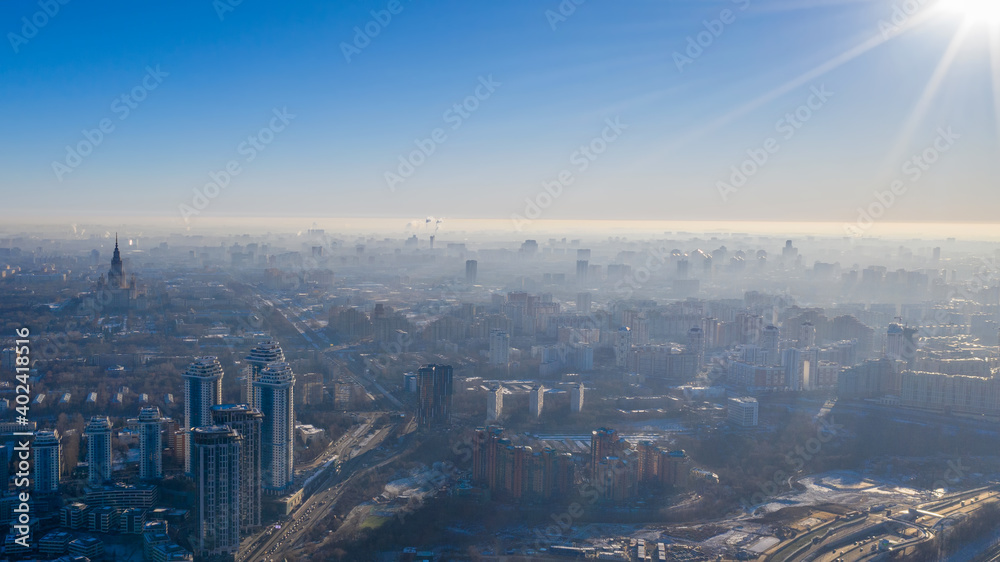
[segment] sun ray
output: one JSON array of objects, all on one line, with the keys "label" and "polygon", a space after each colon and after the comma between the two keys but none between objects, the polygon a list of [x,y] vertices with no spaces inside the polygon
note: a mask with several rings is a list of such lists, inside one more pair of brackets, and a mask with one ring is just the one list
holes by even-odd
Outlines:
[{"label": "sun ray", "polygon": [[992,71],[994,106],[994,118],[997,129],[997,134],[995,141],[999,153],[1000,151],[1000,26],[995,26],[990,29],[990,55]]},{"label": "sun ray", "polygon": [[736,119],[808,83],[849,62],[873,49],[918,27],[933,17],[930,11],[925,11],[913,17],[891,34],[878,34],[867,39],[812,69],[792,79],[739,107],[713,120],[703,127],[690,131],[666,145],[657,149],[651,159],[659,160],[665,152],[671,152],[699,138],[716,131]]},{"label": "sun ray", "polygon": [[713,132],[723,127],[733,120],[750,112],[815,79],[848,62],[883,43],[887,40],[880,35],[872,38],[846,51],[811,70],[804,73],[767,92],[745,104],[713,120],[703,127],[689,132],[682,137],[677,139],[658,152],[665,151],[669,152],[705,135]]},{"label": "sun ray", "polygon": [[883,163],[882,170],[883,174],[890,174],[898,165],[914,133],[928,112],[930,105],[941,86],[948,71],[951,67],[970,29],[970,24],[963,24],[952,39],[917,102],[894,141],[891,149]]}]

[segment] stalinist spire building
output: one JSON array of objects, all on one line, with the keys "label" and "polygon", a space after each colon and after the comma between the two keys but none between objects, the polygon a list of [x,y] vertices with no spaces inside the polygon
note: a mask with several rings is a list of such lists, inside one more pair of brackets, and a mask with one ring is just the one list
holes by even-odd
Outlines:
[{"label": "stalinist spire building", "polygon": [[103,309],[115,310],[146,309],[146,301],[144,292],[139,289],[134,275],[127,277],[119,248],[117,235],[116,233],[115,246],[111,266],[106,276],[102,274],[97,283],[96,290],[98,302]]}]

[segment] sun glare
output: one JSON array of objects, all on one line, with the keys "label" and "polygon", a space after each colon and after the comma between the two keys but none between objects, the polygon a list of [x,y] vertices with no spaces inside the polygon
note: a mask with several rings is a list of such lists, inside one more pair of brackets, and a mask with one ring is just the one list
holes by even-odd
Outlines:
[{"label": "sun glare", "polygon": [[947,12],[963,15],[971,23],[1000,23],[1000,0],[941,0],[939,7]]}]

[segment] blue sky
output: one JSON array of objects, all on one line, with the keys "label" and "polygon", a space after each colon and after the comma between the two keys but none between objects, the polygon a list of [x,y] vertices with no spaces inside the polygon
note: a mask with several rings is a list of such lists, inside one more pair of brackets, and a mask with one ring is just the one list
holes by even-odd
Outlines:
[{"label": "blue sky", "polygon": [[[988,25],[971,25],[924,111],[914,110],[964,19],[923,7],[905,23],[924,21],[882,44],[880,22],[889,22],[896,4],[886,0],[770,1],[559,1],[283,3],[244,0],[219,16],[212,2],[88,4],[70,0],[54,16],[42,17],[39,2],[0,3],[5,41],[0,50],[0,114],[6,131],[0,158],[0,189],[10,210],[23,215],[179,217],[186,205],[198,220],[230,216],[314,216],[503,218],[528,212],[526,200],[546,202],[542,185],[565,172],[571,180],[540,212],[547,219],[852,220],[897,178],[908,188],[883,214],[886,221],[992,221],[1000,202],[996,104],[990,66]],[[902,172],[904,161],[932,146],[940,129],[950,128],[959,137],[917,181]],[[778,146],[739,189],[721,194],[718,186],[771,138]],[[778,121],[810,101],[813,87],[832,92],[787,139]],[[441,139],[402,182],[385,179],[437,128]],[[725,10],[732,12],[697,55],[679,71],[676,59]],[[195,194],[232,161],[240,171],[201,207]],[[105,120],[115,127],[78,162],[66,155]],[[873,47],[815,77],[806,74],[868,40]],[[573,153],[593,142],[606,148],[583,169]],[[251,162],[247,139],[275,123],[282,129],[265,132]],[[121,96],[136,89],[145,98],[124,111]],[[476,107],[459,119],[450,107],[464,101]],[[356,42],[355,26],[379,33]],[[609,142],[607,121],[624,124]],[[33,34],[21,18],[43,22]],[[348,62],[343,45],[355,44]]]}]

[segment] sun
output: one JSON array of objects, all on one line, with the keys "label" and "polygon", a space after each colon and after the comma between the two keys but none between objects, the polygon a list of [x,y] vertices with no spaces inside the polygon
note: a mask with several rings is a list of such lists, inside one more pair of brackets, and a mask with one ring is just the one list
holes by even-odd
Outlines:
[{"label": "sun", "polygon": [[969,23],[1000,23],[1000,0],[940,0],[938,7],[945,12],[952,13],[964,16]]}]

